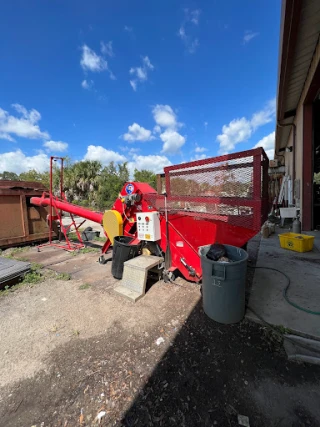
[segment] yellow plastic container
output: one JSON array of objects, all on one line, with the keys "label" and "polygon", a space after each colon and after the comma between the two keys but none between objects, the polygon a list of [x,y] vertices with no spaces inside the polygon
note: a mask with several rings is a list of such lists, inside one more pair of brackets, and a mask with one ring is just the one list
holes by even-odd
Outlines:
[{"label": "yellow plastic container", "polygon": [[314,236],[311,236],[302,234],[298,234],[289,232],[290,233],[286,233],[279,235],[280,243],[280,244],[282,248],[291,250],[302,253],[305,252],[312,251],[314,242]]}]

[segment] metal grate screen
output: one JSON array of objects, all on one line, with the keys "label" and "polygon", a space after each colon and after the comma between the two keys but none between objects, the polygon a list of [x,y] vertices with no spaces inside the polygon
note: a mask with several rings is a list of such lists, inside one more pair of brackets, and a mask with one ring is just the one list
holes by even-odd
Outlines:
[{"label": "metal grate screen", "polygon": [[[263,149],[259,148],[253,150],[176,165],[165,168],[165,179],[168,211],[172,213],[177,212],[190,215],[223,221],[235,225],[253,229],[258,231],[266,217],[268,209],[268,159]],[[147,195],[145,196],[154,207],[160,211],[164,209],[164,196]]]}]

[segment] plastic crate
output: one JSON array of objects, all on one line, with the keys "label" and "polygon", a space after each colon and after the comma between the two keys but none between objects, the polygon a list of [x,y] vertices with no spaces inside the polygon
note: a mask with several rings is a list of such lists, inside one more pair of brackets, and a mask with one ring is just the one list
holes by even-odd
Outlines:
[{"label": "plastic crate", "polygon": [[302,234],[298,234],[289,232],[290,233],[284,233],[280,235],[279,234],[280,244],[282,248],[291,250],[302,253],[305,252],[312,251],[314,242],[314,236],[311,236]]}]

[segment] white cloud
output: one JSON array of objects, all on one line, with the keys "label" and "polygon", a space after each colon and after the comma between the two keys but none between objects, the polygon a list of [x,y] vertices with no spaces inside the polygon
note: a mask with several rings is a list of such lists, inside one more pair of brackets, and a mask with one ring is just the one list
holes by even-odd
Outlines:
[{"label": "white cloud", "polygon": [[276,109],[276,99],[274,98],[267,102],[266,106],[260,111],[252,115],[251,123],[254,129],[271,122],[274,118]]},{"label": "white cloud", "polygon": [[133,123],[132,125],[128,127],[128,132],[123,135],[122,138],[126,141],[130,142],[139,141],[144,141],[142,142],[148,141],[154,139],[150,130],[148,130],[136,123]]},{"label": "white cloud", "polygon": [[190,160],[193,161],[198,160],[202,160],[208,157],[207,156],[206,154],[197,154]]},{"label": "white cloud", "polygon": [[5,139],[13,141],[13,135],[24,138],[35,139],[47,139],[50,137],[48,133],[41,131],[37,123],[41,120],[41,115],[38,111],[34,109],[28,110],[23,106],[19,104],[13,104],[12,106],[17,112],[22,117],[18,117],[11,115],[6,111],[0,108],[0,135]]},{"label": "white cloud", "polygon": [[206,121],[205,120],[204,125],[204,126],[206,130],[208,126],[208,122]]},{"label": "white cloud", "polygon": [[275,132],[273,132],[268,135],[262,138],[253,148],[255,148],[262,147],[265,151],[269,159],[273,159],[274,157],[275,137]]},{"label": "white cloud", "polygon": [[[199,9],[194,10],[184,9],[185,15],[184,19],[178,31],[178,36],[183,42],[187,51],[190,53],[194,53],[199,45],[199,39],[189,34],[191,31],[191,27],[199,25],[199,21],[201,10]],[[186,28],[188,26],[188,33],[187,35]]]},{"label": "white cloud", "polygon": [[130,84],[134,91],[138,90],[137,89],[137,81],[133,80],[130,80]]},{"label": "white cloud", "polygon": [[147,81],[148,77],[148,72],[153,70],[155,68],[154,67],[150,60],[148,56],[144,56],[146,57],[142,57],[142,65],[138,67],[131,67],[129,71],[129,74],[133,76],[133,80],[130,80],[130,84],[132,87],[135,92],[136,92],[138,83],[141,82]]},{"label": "white cloud", "polygon": [[68,143],[66,143],[61,141],[57,141],[49,140],[51,141],[46,141],[43,145],[47,150],[49,152],[63,152],[67,150],[68,148]]},{"label": "white cloud", "polygon": [[254,38],[258,36],[259,34],[258,32],[254,32],[250,30],[246,30],[248,31],[245,31],[243,38],[243,44],[245,44],[252,40]]},{"label": "white cloud", "polygon": [[81,85],[84,89],[89,90],[93,87],[94,83],[94,81],[92,80],[88,80],[84,79],[81,84]]},{"label": "white cloud", "polygon": [[145,156],[141,155],[137,155],[133,154],[133,161],[128,162],[128,167],[130,172],[130,176],[132,176],[135,168],[142,170],[142,169],[154,171],[152,172],[156,173],[162,173],[165,166],[168,166],[172,164],[169,159],[165,156],[159,155],[147,155]]},{"label": "white cloud", "polygon": [[198,146],[197,144],[194,151],[197,153],[202,153],[208,150],[206,149],[208,148]]},{"label": "white cloud", "polygon": [[9,152],[0,154],[0,170],[14,172],[18,174],[29,171],[30,169],[34,169],[39,172],[43,172],[48,169],[49,165],[49,158],[46,154],[42,153],[38,154],[34,156],[27,156],[19,149],[13,152]]},{"label": "white cloud", "polygon": [[167,130],[160,134],[160,137],[163,142],[163,147],[162,151],[163,153],[167,153],[174,154],[179,152],[181,147],[185,144],[186,139],[176,131],[171,129],[167,129]]},{"label": "white cloud", "polygon": [[101,50],[102,54],[112,57],[114,56],[113,48],[112,44],[114,43],[111,41],[110,41],[107,43],[101,41],[100,46],[101,46]]},{"label": "white cloud", "polygon": [[162,127],[177,128],[178,124],[176,115],[173,110],[169,105],[163,105],[159,104],[154,107],[152,111],[154,119],[158,126]]},{"label": "white cloud", "polygon": [[102,57],[98,55],[90,48],[85,44],[82,47],[82,56],[80,61],[81,67],[82,67],[84,71],[101,72],[107,70],[108,70],[108,64],[106,60]]},{"label": "white cloud", "polygon": [[233,150],[238,143],[247,141],[258,128],[274,120],[275,112],[275,99],[272,99],[267,103],[263,109],[257,112],[252,115],[251,120],[244,117],[232,120],[229,124],[222,127],[222,133],[216,137],[220,145],[219,154],[226,154]]},{"label": "white cloud", "polygon": [[95,160],[99,161],[104,165],[108,165],[111,161],[116,162],[124,162],[127,160],[126,157],[114,151],[103,148],[105,147],[99,146],[90,145],[87,147],[87,151],[84,157],[84,160]]},{"label": "white cloud", "polygon": [[222,129],[222,133],[216,137],[220,144],[220,148],[219,153],[221,154],[225,154],[233,150],[236,144],[245,141],[249,139],[252,133],[252,127],[249,120],[244,117],[232,120],[228,125],[224,125]]},{"label": "white cloud", "polygon": [[0,132],[0,139],[7,140],[13,142],[15,142],[14,138],[12,138],[9,134],[2,132]]},{"label": "white cloud", "polygon": [[198,25],[199,21],[199,17],[200,17],[201,10],[197,9],[198,10],[194,10],[190,12],[190,19],[193,24]]},{"label": "white cloud", "polygon": [[161,132],[161,128],[164,128],[164,130],[160,135],[161,140],[163,141],[163,145],[162,152],[167,153],[174,154],[179,152],[181,147],[185,144],[186,138],[177,132],[178,128],[182,126],[182,123],[179,123],[176,115],[171,106],[158,104],[154,107],[152,111],[154,119],[156,123],[154,130],[157,134]]}]

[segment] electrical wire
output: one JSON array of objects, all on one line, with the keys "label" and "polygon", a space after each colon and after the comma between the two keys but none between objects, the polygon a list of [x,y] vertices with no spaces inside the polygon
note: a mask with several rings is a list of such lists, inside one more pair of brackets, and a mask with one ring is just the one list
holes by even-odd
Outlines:
[{"label": "electrical wire", "polygon": [[283,290],[283,296],[287,303],[299,310],[313,315],[320,315],[320,311],[315,311],[305,308],[290,300],[288,296],[288,293],[291,283],[289,276],[283,272],[277,269],[269,267],[265,267],[261,266],[262,267],[256,267],[248,265],[248,267],[255,269],[263,269],[275,271],[283,275],[287,280],[287,284],[285,288]]}]

